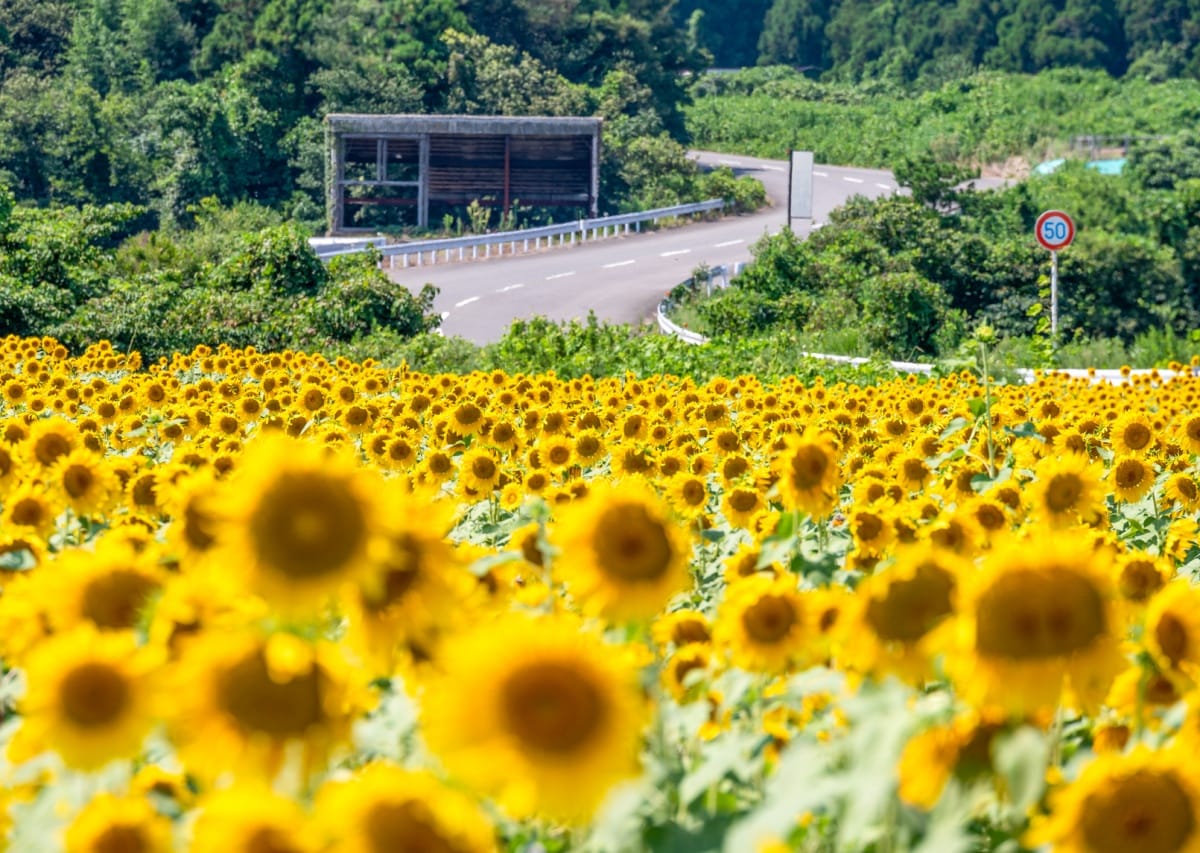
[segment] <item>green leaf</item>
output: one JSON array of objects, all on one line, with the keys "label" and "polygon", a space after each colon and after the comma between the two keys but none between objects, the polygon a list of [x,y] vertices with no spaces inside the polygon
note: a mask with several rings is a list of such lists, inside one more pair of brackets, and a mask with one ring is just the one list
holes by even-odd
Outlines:
[{"label": "green leaf", "polygon": [[1035,424],[1031,421],[1027,421],[1015,427],[1004,426],[1004,432],[1017,438],[1023,438],[1032,439],[1045,444],[1046,438],[1041,434]]},{"label": "green leaf", "polygon": [[992,749],[996,769],[1004,779],[1014,812],[1024,814],[1042,795],[1050,747],[1044,734],[1033,727],[1025,726],[1009,734],[998,736]]},{"label": "green leaf", "polygon": [[679,788],[681,802],[690,805],[708,792],[710,787],[718,783],[731,773],[740,777],[748,773],[753,762],[750,757],[764,738],[760,734],[730,732],[717,740],[705,751],[703,763],[683,779]]},{"label": "green leaf", "polygon": [[1043,313],[1044,307],[1041,302],[1033,302],[1026,311],[1026,316],[1032,318],[1036,317]]},{"label": "green leaf", "polygon": [[962,431],[971,425],[972,421],[962,416],[958,416],[951,420],[939,437],[939,441],[945,441]]}]

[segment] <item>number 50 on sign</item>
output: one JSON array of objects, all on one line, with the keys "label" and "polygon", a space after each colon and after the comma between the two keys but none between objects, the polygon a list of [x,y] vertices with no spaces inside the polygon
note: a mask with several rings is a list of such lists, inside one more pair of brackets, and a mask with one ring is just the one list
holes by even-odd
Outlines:
[{"label": "number 50 on sign", "polygon": [[1053,252],[1063,249],[1070,245],[1075,235],[1075,226],[1070,216],[1062,211],[1052,210],[1043,213],[1038,217],[1035,228],[1035,235],[1040,244],[1046,249]]},{"label": "number 50 on sign", "polygon": [[1035,225],[1035,237],[1040,244],[1051,253],[1051,333],[1056,335],[1058,314],[1057,283],[1058,276],[1057,261],[1057,253],[1071,244],[1075,235],[1075,226],[1071,217],[1063,211],[1051,210],[1042,213],[1038,218]]}]

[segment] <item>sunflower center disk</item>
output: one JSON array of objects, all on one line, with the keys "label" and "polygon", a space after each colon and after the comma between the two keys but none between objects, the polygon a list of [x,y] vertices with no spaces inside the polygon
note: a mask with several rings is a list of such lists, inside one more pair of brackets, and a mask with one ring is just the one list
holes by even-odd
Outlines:
[{"label": "sunflower center disk", "polygon": [[603,700],[596,688],[585,676],[564,664],[548,662],[530,665],[512,674],[503,686],[501,698],[504,716],[508,729],[525,745],[544,752],[569,753],[585,745],[601,725],[605,714]]},{"label": "sunflower center disk", "polygon": [[1099,592],[1087,578],[1070,571],[1058,569],[1046,572],[1016,571],[1000,578],[980,596],[976,610],[976,649],[981,655],[1022,660],[1034,660],[1064,656],[1085,649],[1106,632],[1106,624],[1103,600]]},{"label": "sunflower center disk", "polygon": [[1169,613],[1164,613],[1155,627],[1155,637],[1163,653],[1173,665],[1177,664],[1187,656],[1188,648],[1188,637],[1186,628],[1178,618]]},{"label": "sunflower center disk", "polygon": [[872,599],[868,605],[866,619],[882,641],[909,643],[917,641],[952,611],[951,596],[954,586],[953,578],[945,571],[936,567],[922,566],[914,578],[891,582],[885,597]]},{"label": "sunflower center disk", "polygon": [[762,596],[752,605],[745,610],[742,616],[742,624],[747,634],[758,643],[773,644],[786,637],[797,620],[797,615],[791,603],[785,597],[769,594]]},{"label": "sunflower center disk", "polygon": [[1087,798],[1083,804],[1081,819],[1082,834],[1090,850],[1100,853],[1123,853],[1136,850],[1140,853],[1168,853],[1182,849],[1195,828],[1195,818],[1187,795],[1170,773],[1138,771]]},{"label": "sunflower center disk", "polygon": [[221,707],[247,730],[263,732],[276,737],[298,737],[322,720],[321,689],[320,677],[315,669],[281,683],[272,680],[262,653],[256,652],[235,665],[226,673],[219,686],[219,700]]},{"label": "sunflower center disk", "polygon": [[1051,511],[1061,514],[1074,508],[1082,493],[1082,485],[1076,474],[1064,473],[1054,475],[1047,486],[1046,493],[1046,504]]},{"label": "sunflower center disk", "polygon": [[793,484],[798,491],[810,491],[821,486],[830,461],[824,451],[818,447],[803,447],[798,450],[792,459],[790,464]]},{"label": "sunflower center disk", "polygon": [[104,726],[119,718],[130,702],[130,688],[125,678],[111,668],[99,663],[90,663],[81,666],[70,672],[63,681],[60,690],[60,700],[63,712],[73,723],[87,728]]},{"label": "sunflower center disk", "polygon": [[121,825],[115,825],[107,828],[95,839],[92,849],[99,853],[147,853],[152,849],[140,828],[135,826]]},{"label": "sunflower center disk", "polygon": [[83,592],[83,614],[98,627],[107,630],[121,630],[135,627],[140,612],[159,585],[154,581],[137,572],[129,570],[117,570],[90,581]]},{"label": "sunflower center disk", "polygon": [[619,505],[604,511],[597,525],[593,541],[599,564],[605,574],[631,581],[654,581],[668,570],[672,555],[671,545],[663,526],[649,515],[644,507],[637,505]]},{"label": "sunflower center disk", "polygon": [[394,851],[420,851],[424,853],[457,853],[461,848],[451,843],[439,832],[434,818],[423,804],[412,801],[398,802],[381,802],[372,807],[365,820],[365,832],[371,853],[390,853]]},{"label": "sunflower center disk", "polygon": [[265,492],[250,520],[250,531],[257,557],[272,571],[300,579],[317,578],[340,571],[361,548],[367,528],[362,506],[345,482],[313,473],[288,473],[279,477],[276,483]]}]

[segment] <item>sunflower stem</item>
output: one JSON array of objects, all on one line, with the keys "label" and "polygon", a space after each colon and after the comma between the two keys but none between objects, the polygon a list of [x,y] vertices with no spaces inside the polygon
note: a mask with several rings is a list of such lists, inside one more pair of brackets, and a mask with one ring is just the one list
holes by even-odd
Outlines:
[{"label": "sunflower stem", "polygon": [[988,357],[987,345],[981,341],[980,348],[981,362],[985,395],[985,408],[987,447],[987,461],[989,478],[995,479],[996,475],[995,464],[995,450],[991,409],[991,401],[990,390],[991,384],[988,363]]}]

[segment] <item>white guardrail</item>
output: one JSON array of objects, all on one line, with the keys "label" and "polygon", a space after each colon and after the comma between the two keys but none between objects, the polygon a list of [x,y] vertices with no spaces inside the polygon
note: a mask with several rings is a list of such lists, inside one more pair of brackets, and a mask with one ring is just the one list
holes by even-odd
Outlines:
[{"label": "white guardrail", "polygon": [[391,268],[396,267],[396,259],[400,257],[402,267],[417,266],[437,264],[440,255],[445,262],[478,258],[482,249],[484,258],[492,257],[495,246],[497,255],[503,255],[507,245],[509,254],[533,251],[552,246],[557,237],[559,245],[600,238],[640,229],[642,223],[677,217],[696,215],[723,210],[726,204],[721,198],[700,202],[626,214],[570,222],[530,229],[421,241],[387,243],[385,237],[367,238],[337,243],[314,242],[314,250],[322,260],[363,251],[370,246],[378,248]]},{"label": "white guardrail", "polygon": [[[1200,367],[1182,371],[1174,371],[1167,369],[1136,369],[1128,371],[1105,369],[1086,369],[1064,368],[1040,370],[1022,368],[1015,371],[1027,385],[1035,382],[1039,376],[1051,373],[1063,374],[1078,379],[1088,379],[1093,383],[1104,382],[1116,385],[1128,382],[1135,376],[1150,376],[1165,381],[1179,377],[1200,375]],[[668,315],[672,307],[672,300],[669,295],[657,305],[656,318],[659,329],[664,334],[672,335],[691,345],[704,345],[710,340],[704,335],[684,328],[673,322]],[[852,365],[862,365],[871,362],[869,358],[809,352],[801,352],[802,357]],[[935,365],[926,363],[895,361],[887,361],[887,365],[895,371],[931,375]],[[719,287],[728,287],[730,278],[741,272],[744,264],[738,263],[731,275],[727,267],[715,267],[710,270],[710,296],[714,280],[720,282]],[[693,279],[688,279],[684,284],[693,284]]]}]

